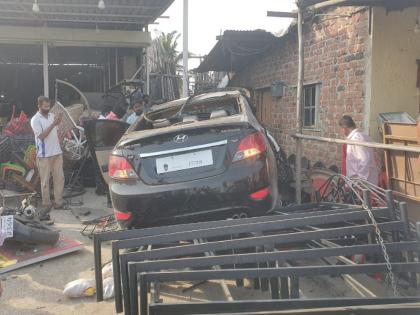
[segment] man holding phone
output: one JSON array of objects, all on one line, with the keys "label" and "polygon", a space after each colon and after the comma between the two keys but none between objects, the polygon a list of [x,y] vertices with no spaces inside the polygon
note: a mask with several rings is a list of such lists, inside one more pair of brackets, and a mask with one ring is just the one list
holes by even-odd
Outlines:
[{"label": "man holding phone", "polygon": [[[63,156],[57,131],[57,127],[60,123],[62,119],[61,113],[56,116],[50,112],[51,106],[50,100],[46,96],[41,96],[37,98],[38,111],[31,120],[31,126],[34,133],[37,151],[37,165],[41,183],[42,203],[42,208],[39,214],[41,220],[50,220],[49,213],[52,207],[59,209],[63,207],[64,174],[63,169]],[[50,198],[50,180],[51,174],[53,179],[54,195],[54,202],[52,205]]]}]

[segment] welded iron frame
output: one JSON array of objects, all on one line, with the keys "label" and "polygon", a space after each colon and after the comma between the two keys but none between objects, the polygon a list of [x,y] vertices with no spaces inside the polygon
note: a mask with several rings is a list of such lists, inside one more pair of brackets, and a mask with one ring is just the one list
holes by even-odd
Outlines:
[{"label": "welded iron frame", "polygon": [[[320,212],[315,212],[295,213],[288,215],[280,215],[242,219],[220,221],[216,221],[211,225],[207,224],[205,228],[195,230],[191,229],[178,232],[148,236],[136,238],[112,241],[112,259],[114,274],[114,282],[116,311],[121,313],[123,309],[121,298],[122,294],[121,287],[121,280],[126,283],[128,271],[126,263],[121,264],[119,250],[126,249],[139,248],[144,246],[165,244],[169,242],[174,242],[187,241],[200,238],[217,237],[236,235],[242,233],[261,233],[310,225],[321,225],[337,223],[342,223],[346,221],[363,221],[368,219],[368,213],[363,210],[347,212],[347,210],[339,210],[333,214],[320,215]],[[345,230],[341,228],[335,231],[337,237],[354,234],[360,234],[373,233],[374,229],[372,225],[359,233],[355,227]],[[257,236],[255,246],[274,245],[275,236]],[[403,229],[403,225],[400,221],[383,225],[383,230],[397,231]],[[307,232],[305,240],[308,240],[318,234],[323,238],[333,234],[326,228],[325,233],[319,232]],[[389,211],[386,207],[382,209],[373,210],[375,216],[381,217],[387,215]],[[124,294],[124,307],[127,308],[130,303],[130,298],[128,294]],[[296,242],[297,238],[301,234],[293,233],[289,239],[289,243]],[[187,248],[184,246],[177,249],[176,255],[182,256]],[[233,243],[233,241],[226,240],[227,243]],[[238,249],[232,246],[231,250]],[[146,259],[152,259],[149,255]],[[282,238],[277,235],[277,239]],[[249,245],[241,247],[249,247]],[[342,234],[346,232],[349,234]]]},{"label": "welded iron frame", "polygon": [[[222,269],[218,272],[233,271],[234,280],[242,279],[261,270],[276,270],[281,273],[288,269],[283,267],[273,268],[276,261],[286,261],[287,253],[291,253],[287,259],[301,259],[307,254],[319,258],[341,256],[353,254],[381,253],[380,245],[373,244],[328,248],[305,249],[286,252],[276,250],[275,246],[309,241],[315,239],[337,238],[348,235],[372,235],[375,227],[371,224],[365,224],[369,217],[367,211],[360,206],[329,203],[314,203],[277,209],[268,216],[177,225],[126,231],[108,232],[94,235],[95,272],[97,287],[97,301],[103,300],[103,290],[101,272],[101,246],[103,242],[111,241],[114,276],[116,311],[133,315],[138,313],[138,281],[140,281],[141,314],[147,314],[148,304],[144,305],[145,293],[146,299],[151,282],[167,281],[166,278],[153,277],[159,274],[168,275],[167,269],[177,269],[231,265],[235,266],[252,263],[259,268],[235,269]],[[372,209],[382,232],[392,232],[391,243],[385,245],[390,252],[407,253],[420,253],[419,241],[410,241],[409,221],[403,214],[397,222],[394,207],[388,204],[388,208]],[[300,275],[293,272],[307,268],[301,275],[312,276],[320,272],[325,274],[370,273],[375,266],[384,270],[384,264],[343,266],[351,269],[333,268],[342,266],[317,266],[288,268],[295,271],[280,277],[289,277],[296,280]],[[397,271],[401,267],[405,272],[420,272],[420,263],[412,263],[412,255],[404,257],[407,262],[396,264]],[[253,277],[269,279],[272,289],[272,299],[279,299],[279,277],[262,274]],[[176,242],[230,236],[232,239],[185,245],[181,246]],[[184,256],[194,254],[203,254],[218,250],[231,250],[233,254],[193,258]],[[323,230],[284,233],[291,229],[306,226],[320,226]],[[169,245],[169,247],[120,253],[124,249],[142,249],[151,245]],[[252,247],[261,251],[238,255],[237,250]],[[291,291],[298,292],[298,282],[291,282]],[[190,278],[194,273],[190,274],[183,271],[175,271]],[[232,236],[246,233],[247,237],[238,238]],[[204,269],[201,274],[205,279],[209,274]],[[260,263],[268,263],[264,269],[260,269]],[[142,286],[146,280],[147,284],[146,294]],[[220,273],[230,279],[231,275]],[[342,227],[333,227],[340,223]],[[404,241],[400,242],[400,233]],[[277,234],[280,230],[285,234]]]},{"label": "welded iron frame", "polygon": [[[274,300],[240,301],[228,302],[230,301],[210,302],[184,303],[151,303],[149,306],[149,315],[187,315],[192,314],[196,315],[217,314],[242,314],[244,309],[249,314],[265,312],[283,311],[298,310],[300,315],[313,314],[313,309],[322,309],[341,308],[345,307],[351,315],[356,310],[370,305],[369,309],[373,309],[372,306],[387,306],[387,308],[391,308],[398,304],[420,303],[420,298],[418,297],[400,297],[398,298],[346,298],[310,299],[300,300],[296,299],[284,300]],[[412,314],[416,314],[415,312],[419,312],[414,309]],[[302,312],[304,308],[308,313]],[[410,315],[410,313],[403,313],[406,315]],[[420,310],[420,305],[418,307]]]}]

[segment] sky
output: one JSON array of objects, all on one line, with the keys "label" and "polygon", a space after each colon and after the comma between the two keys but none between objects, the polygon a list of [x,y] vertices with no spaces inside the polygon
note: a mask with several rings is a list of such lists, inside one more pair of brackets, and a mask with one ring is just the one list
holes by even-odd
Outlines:
[{"label": "sky", "polygon": [[[226,30],[248,30],[263,29],[273,33],[279,32],[285,29],[289,26],[291,19],[267,17],[266,11],[285,11],[289,12],[295,9],[295,0],[189,0],[189,51],[197,55],[206,55],[216,43],[216,37]],[[162,16],[169,16],[169,19],[157,19],[158,25],[150,25],[149,29],[155,37],[158,31],[169,32],[176,30],[182,35],[183,24],[183,0],[175,0],[171,6]],[[182,51],[182,36],[178,45],[178,50]],[[189,62],[194,64],[194,59]]]}]

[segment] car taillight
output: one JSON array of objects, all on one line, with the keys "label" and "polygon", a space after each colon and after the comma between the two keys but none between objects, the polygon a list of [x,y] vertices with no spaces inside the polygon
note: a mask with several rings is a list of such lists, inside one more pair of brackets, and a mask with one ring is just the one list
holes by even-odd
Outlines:
[{"label": "car taillight", "polygon": [[266,146],[263,134],[261,132],[257,132],[249,135],[241,140],[238,146],[237,151],[233,159],[233,163],[234,162],[242,160],[259,155],[266,151]]},{"label": "car taillight", "polygon": [[138,177],[136,173],[130,163],[126,158],[119,156],[111,155],[109,159],[108,173],[111,178],[120,180],[137,179]]},{"label": "car taillight", "polygon": [[270,189],[267,187],[251,194],[250,197],[255,201],[257,201],[265,199],[270,193]]},{"label": "car taillight", "polygon": [[114,209],[114,214],[115,218],[119,221],[126,221],[130,219],[132,215],[132,213],[130,212],[121,212]]}]

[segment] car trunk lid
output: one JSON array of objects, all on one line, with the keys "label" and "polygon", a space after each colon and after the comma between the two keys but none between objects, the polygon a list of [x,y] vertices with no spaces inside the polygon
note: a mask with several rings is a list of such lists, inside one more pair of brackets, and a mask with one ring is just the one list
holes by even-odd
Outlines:
[{"label": "car trunk lid", "polygon": [[168,184],[194,180],[209,177],[216,176],[226,171],[230,164],[235,153],[240,139],[250,132],[251,127],[246,123],[240,123],[238,124],[212,126],[195,126],[195,128],[185,128],[180,131],[168,130],[168,132],[141,138],[138,142],[125,145],[125,150],[129,159],[134,167],[140,178],[147,184],[153,185]]}]

